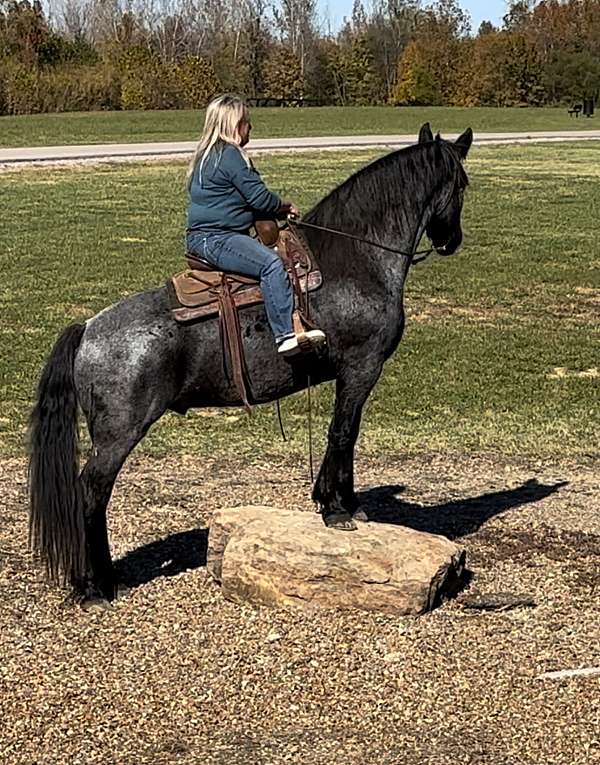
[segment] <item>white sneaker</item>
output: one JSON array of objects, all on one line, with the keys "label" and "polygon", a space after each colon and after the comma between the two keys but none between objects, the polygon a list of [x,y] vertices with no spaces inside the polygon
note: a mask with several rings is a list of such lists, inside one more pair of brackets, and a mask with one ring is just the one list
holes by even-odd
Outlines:
[{"label": "white sneaker", "polygon": [[291,356],[296,354],[300,352],[300,349],[297,338],[298,337],[294,336],[284,340],[278,344],[277,349],[278,353],[287,356]]},{"label": "white sneaker", "polygon": [[303,332],[302,334],[283,340],[278,346],[278,353],[288,356],[294,355],[300,352],[302,343],[308,343],[314,346],[320,346],[326,342],[326,335],[320,330],[316,329]]}]

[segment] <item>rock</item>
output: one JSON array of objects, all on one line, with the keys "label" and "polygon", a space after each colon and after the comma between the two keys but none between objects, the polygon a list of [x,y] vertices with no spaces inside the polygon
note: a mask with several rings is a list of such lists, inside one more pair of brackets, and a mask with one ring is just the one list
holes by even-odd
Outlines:
[{"label": "rock", "polygon": [[275,642],[279,641],[283,638],[282,634],[276,631],[271,631],[267,636],[266,640],[268,641],[266,642]]},{"label": "rock", "polygon": [[459,588],[464,573],[465,551],[446,538],[395,525],[375,523],[361,524],[355,532],[345,532],[326,528],[317,514],[259,506],[245,506],[216,511],[211,522],[208,544],[207,568],[221,585],[225,597],[238,602],[247,601],[278,606],[352,608],[403,615],[425,613]]}]

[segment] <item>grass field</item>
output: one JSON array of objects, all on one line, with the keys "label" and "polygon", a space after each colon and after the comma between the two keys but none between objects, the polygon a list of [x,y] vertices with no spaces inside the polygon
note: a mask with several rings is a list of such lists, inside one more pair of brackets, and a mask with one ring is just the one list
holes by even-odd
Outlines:
[{"label": "grass field", "polygon": [[[402,108],[386,107],[322,107],[297,109],[260,108],[252,111],[255,138],[300,136],[416,133],[423,122],[430,121],[435,128],[447,132],[459,132],[469,125],[476,131],[491,132],[585,129],[597,128],[597,120],[569,117],[565,108],[483,108],[415,107]],[[0,118],[0,146],[11,147],[78,144],[146,142],[196,139],[203,123],[203,113],[196,111],[149,111],[145,112],[103,112],[32,115]]]},{"label": "grass field", "polygon": [[[513,454],[598,456],[600,443],[598,325],[600,274],[596,225],[600,209],[598,152],[592,145],[475,150],[467,165],[472,181],[465,205],[466,247],[455,257],[416,267],[407,287],[408,325],[404,341],[389,364],[365,412],[361,449],[368,453],[444,450]],[[0,194],[4,201],[0,246],[2,285],[0,454],[22,454],[24,429],[36,378],[58,331],[72,320],[82,320],[125,295],[158,285],[181,267],[183,215],[182,164],[23,172],[0,175]],[[274,407],[263,407],[249,419],[239,411],[198,411],[185,418],[168,415],[153,429],[140,448],[159,454],[181,448],[191,453],[283,453]],[[375,156],[374,152],[359,153],[262,158],[260,165],[270,185],[293,198],[305,209],[355,169]],[[302,394],[284,402],[283,409],[293,450],[305,449],[305,399]],[[324,386],[315,395],[317,444],[323,444],[331,403],[331,387]]]}]

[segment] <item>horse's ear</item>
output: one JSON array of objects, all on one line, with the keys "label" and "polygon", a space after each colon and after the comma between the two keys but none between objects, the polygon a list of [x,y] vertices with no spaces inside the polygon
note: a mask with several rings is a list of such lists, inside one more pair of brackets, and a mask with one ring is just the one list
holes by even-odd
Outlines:
[{"label": "horse's ear", "polygon": [[427,122],[422,125],[419,132],[418,143],[421,144],[433,141],[433,134],[429,122]]},{"label": "horse's ear", "polygon": [[459,137],[455,142],[455,146],[457,149],[462,160],[466,158],[472,143],[473,139],[473,131],[469,126]]}]

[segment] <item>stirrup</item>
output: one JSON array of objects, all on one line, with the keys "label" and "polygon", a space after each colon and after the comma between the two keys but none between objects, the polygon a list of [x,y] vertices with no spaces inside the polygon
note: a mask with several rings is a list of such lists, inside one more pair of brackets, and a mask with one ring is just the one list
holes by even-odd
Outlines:
[{"label": "stirrup", "polygon": [[319,329],[310,329],[296,336],[299,345],[302,350],[307,346],[309,350],[322,345],[326,343],[326,337],[324,332]]}]

